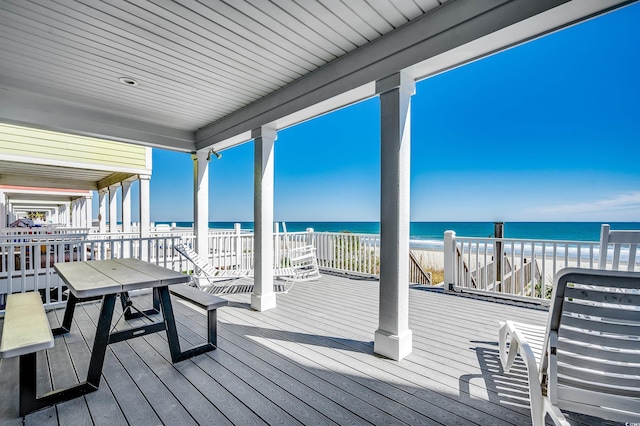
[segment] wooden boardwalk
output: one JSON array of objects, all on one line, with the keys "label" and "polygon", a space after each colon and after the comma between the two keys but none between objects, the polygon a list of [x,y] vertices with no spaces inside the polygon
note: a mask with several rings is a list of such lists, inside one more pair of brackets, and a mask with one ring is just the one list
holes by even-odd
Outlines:
[{"label": "wooden boardwalk", "polygon": [[[373,336],[377,326],[378,282],[325,275],[319,281],[296,284],[289,294],[278,296],[278,308],[262,313],[251,311],[249,294],[230,295],[231,306],[219,310],[219,348],[215,351],[172,365],[165,334],[158,333],[111,345],[108,349],[100,389],[92,394],[33,413],[23,418],[18,417],[17,359],[1,360],[0,365],[0,424],[69,425],[135,425],[302,424],[311,425],[334,424],[437,424],[530,425],[526,379],[522,363],[513,374],[504,374],[499,365],[497,346],[497,321],[506,317],[543,323],[547,312],[417,289],[410,290],[410,326],[413,331],[414,349],[412,354],[399,363],[373,355]],[[39,354],[39,393],[66,386],[85,378],[99,305],[92,301],[78,306],[71,334],[56,338],[55,348]],[[175,301],[176,316],[183,346],[204,342],[206,334],[205,316]],[[49,312],[50,323],[60,322],[63,310]],[[134,298],[136,304],[149,305],[149,294]]]}]

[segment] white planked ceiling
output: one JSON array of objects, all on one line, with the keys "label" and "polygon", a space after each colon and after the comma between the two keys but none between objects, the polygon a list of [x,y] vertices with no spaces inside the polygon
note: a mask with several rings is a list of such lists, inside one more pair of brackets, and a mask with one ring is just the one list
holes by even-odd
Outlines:
[{"label": "white planked ceiling", "polygon": [[[111,113],[124,114],[132,118],[187,130],[200,128],[280,88],[325,64],[393,30],[439,5],[437,0],[392,1],[336,0],[311,1],[299,0],[207,1],[183,0],[179,2],[154,0],[146,2],[102,1],[1,0],[0,5],[0,71],[3,83],[22,90],[34,91]],[[128,88],[117,80],[122,76],[134,78],[140,86]]]},{"label": "white planked ceiling", "polygon": [[[631,2],[622,0],[347,0],[0,0],[0,121],[191,152],[218,143],[222,147],[250,138],[250,131],[269,122],[285,126],[373,95],[370,83],[402,69],[410,70],[416,78],[422,78]],[[119,83],[118,77],[131,77],[139,83],[135,88]]]}]

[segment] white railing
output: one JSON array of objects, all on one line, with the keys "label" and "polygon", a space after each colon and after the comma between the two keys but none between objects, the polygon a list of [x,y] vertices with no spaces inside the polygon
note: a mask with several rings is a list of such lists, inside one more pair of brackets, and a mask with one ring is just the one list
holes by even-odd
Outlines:
[{"label": "white railing", "polygon": [[152,237],[146,238],[111,235],[106,238],[68,238],[65,234],[65,238],[53,239],[49,236],[30,237],[28,241],[0,241],[0,309],[3,309],[5,295],[9,293],[32,291],[41,291],[44,295],[44,300],[47,307],[53,307],[62,303],[62,283],[55,272],[54,266],[56,263],[134,257],[175,270],[186,271],[189,265],[174,252],[172,247],[180,241],[180,237]]},{"label": "white railing", "polygon": [[503,297],[546,303],[550,298],[556,273],[562,268],[569,267],[597,268],[600,251],[600,242],[541,240],[498,238],[483,238],[457,237],[453,231],[446,231],[444,241],[445,275],[445,286],[448,290],[481,292]]},{"label": "white railing", "polygon": [[[454,232],[448,230],[444,239],[445,290],[481,292],[508,298],[546,303],[551,293],[554,276],[559,269],[566,267],[579,267],[594,268],[598,266],[599,242],[593,242],[456,237]],[[196,247],[193,232],[158,232],[147,238],[141,238],[135,233],[115,233],[111,234],[77,233],[0,235],[0,310],[7,292],[42,290],[48,307],[62,300],[62,286],[53,267],[54,263],[117,258],[134,257],[180,271],[189,271],[193,267],[172,249],[175,244],[181,243]],[[311,228],[304,232],[281,233],[276,225],[274,229],[274,267],[288,266],[288,250],[315,244],[318,265],[323,270],[367,276],[379,276],[380,235],[330,232],[315,233]],[[226,269],[254,269],[254,233],[243,232],[237,225],[233,230],[210,230],[208,237],[208,260],[216,267]],[[620,257],[622,267],[628,267],[629,250],[622,249]],[[635,268],[640,270],[640,257],[635,262]],[[607,259],[611,262],[612,254],[607,252]]]},{"label": "white railing", "polygon": [[[0,311],[7,293],[41,290],[48,308],[62,304],[62,283],[55,272],[54,263],[134,257],[176,270],[188,272],[194,267],[173,250],[173,246],[180,243],[195,247],[195,237],[192,232],[158,232],[147,238],[140,238],[138,233],[82,233],[61,234],[23,234],[19,236],[0,236]],[[334,233],[315,233],[312,228],[304,232],[281,233],[275,226],[273,243],[274,251],[274,267],[289,266],[288,252],[304,246],[315,245],[319,265],[322,269],[361,275],[374,276],[379,275],[379,236],[368,234]],[[209,261],[216,267],[226,269],[254,269],[254,233],[244,233],[237,225],[234,230],[211,230],[208,235]]]},{"label": "white railing", "polygon": [[[254,234],[250,232],[243,232],[237,224],[234,230],[210,230],[208,237],[208,260],[214,267],[224,269],[254,269]],[[274,252],[274,267],[282,267],[288,265],[288,250],[306,245],[313,244],[314,233],[312,228],[302,232],[281,233],[276,225],[274,232],[273,246]],[[182,234],[182,242],[195,249],[195,235]]]},{"label": "white railing", "polygon": [[91,232],[91,228],[67,228],[61,227],[41,226],[43,227],[21,228],[4,228],[0,229],[0,239],[8,238],[10,237],[17,238],[21,237],[28,238],[38,234],[38,236],[45,235],[50,235],[54,236],[63,235],[86,235]]},{"label": "white railing", "polygon": [[336,233],[330,232],[315,233],[316,240],[317,256],[318,264],[320,268],[337,272],[358,274],[368,276],[375,276],[379,275],[379,258],[380,236],[375,234]]}]

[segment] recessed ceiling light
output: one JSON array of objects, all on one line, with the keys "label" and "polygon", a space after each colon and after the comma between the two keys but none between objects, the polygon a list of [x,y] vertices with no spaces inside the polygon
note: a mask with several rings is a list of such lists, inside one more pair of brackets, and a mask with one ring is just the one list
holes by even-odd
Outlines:
[{"label": "recessed ceiling light", "polygon": [[118,79],[121,83],[126,85],[129,86],[138,86],[139,83],[134,79],[129,77],[119,77]]}]

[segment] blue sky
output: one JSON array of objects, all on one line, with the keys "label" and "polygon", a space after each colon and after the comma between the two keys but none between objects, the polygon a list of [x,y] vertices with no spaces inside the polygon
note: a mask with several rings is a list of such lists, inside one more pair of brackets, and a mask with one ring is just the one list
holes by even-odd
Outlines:
[{"label": "blue sky", "polygon": [[[412,104],[411,221],[640,221],[640,25],[640,3],[634,5],[418,83]],[[279,132],[275,147],[275,221],[378,221],[379,215],[380,162],[379,133],[379,99],[374,98]],[[253,221],[253,142],[224,151],[221,159],[210,162],[210,221]],[[154,149],[151,188],[151,214],[154,221],[191,221],[193,216],[192,165],[190,155]]]}]

